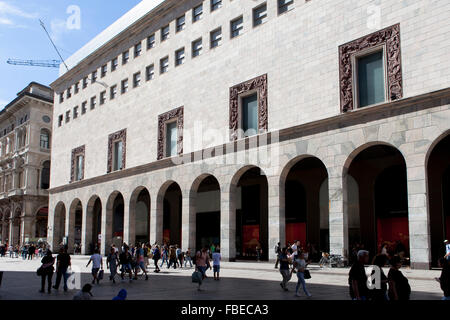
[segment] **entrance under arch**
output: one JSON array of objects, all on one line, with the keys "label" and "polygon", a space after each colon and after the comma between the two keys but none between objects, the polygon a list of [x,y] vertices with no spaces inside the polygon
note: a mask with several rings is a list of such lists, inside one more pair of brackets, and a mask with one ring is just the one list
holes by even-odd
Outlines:
[{"label": "entrance under arch", "polygon": [[309,251],[311,259],[316,260],[320,259],[320,251],[329,252],[329,245],[328,182],[328,175],[327,170],[323,163],[318,159],[314,157],[308,157],[298,161],[292,166],[287,174],[285,182],[285,208],[286,230],[286,242],[291,244],[295,241],[300,241],[301,247]]},{"label": "entrance under arch", "polygon": [[181,189],[177,183],[173,182],[167,189],[164,195],[163,210],[163,242],[168,244],[182,246],[182,194]]},{"label": "entrance under arch", "polygon": [[36,223],[35,234],[35,238],[45,240],[47,237],[48,214],[48,207],[40,208],[36,215]]},{"label": "entrance under arch", "polygon": [[69,239],[68,244],[69,253],[73,251],[76,254],[81,254],[82,236],[83,212],[82,204],[80,200],[77,199],[72,202],[70,209],[70,211]]},{"label": "entrance under arch", "polygon": [[438,266],[438,260],[445,255],[445,250],[444,239],[450,239],[450,134],[438,142],[431,152],[427,164],[428,190],[428,197],[430,221],[431,246],[432,266]]},{"label": "entrance under arch", "polygon": [[220,212],[220,196],[221,198],[219,181],[213,176],[209,175],[200,182],[194,196],[195,197],[196,231],[196,250],[214,245],[215,247],[220,246],[220,228],[221,224],[220,219],[221,219]]},{"label": "entrance under arch", "polygon": [[265,175],[259,167],[253,167],[244,172],[236,185],[236,250],[236,259],[254,260],[257,259],[257,249],[259,246],[262,250],[261,260],[268,260],[268,183]]},{"label": "entrance under arch", "polygon": [[92,196],[88,203],[86,219],[86,244],[85,253],[93,254],[96,249],[100,250],[101,246],[101,231],[102,209],[102,204],[100,198],[97,196]]},{"label": "entrance under arch", "polygon": [[52,247],[53,251],[60,249],[58,247],[63,244],[65,236],[66,236],[66,209],[65,204],[61,202],[56,205],[54,213],[53,237],[53,245]]},{"label": "entrance under arch", "polygon": [[124,232],[124,199],[121,193],[118,193],[114,200],[112,208],[112,243],[118,248],[120,248],[123,242]]},{"label": "entrance under arch", "polygon": [[144,188],[143,190],[139,192],[136,202],[135,207],[135,239],[132,239],[137,243],[148,243],[150,240],[150,234],[149,230],[150,224],[150,195],[147,189]]},{"label": "entrance under arch", "polygon": [[[409,257],[409,232],[406,164],[402,155],[396,148],[386,145],[374,145],[363,150],[353,159],[348,169],[347,186],[357,187],[359,196],[357,210],[348,210],[348,221],[359,221],[359,228],[349,229],[349,244],[351,252],[350,258],[353,262],[355,258],[354,253],[359,249],[363,248],[369,250],[371,257],[379,253],[383,244],[388,244],[388,251],[391,255],[398,254],[405,258]],[[351,214],[357,214],[358,218],[352,217]]]}]

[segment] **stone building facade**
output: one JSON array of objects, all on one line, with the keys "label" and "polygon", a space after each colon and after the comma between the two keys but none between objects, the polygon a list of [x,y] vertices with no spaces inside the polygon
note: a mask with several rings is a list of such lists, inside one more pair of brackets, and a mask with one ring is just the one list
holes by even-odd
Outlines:
[{"label": "stone building facade", "polygon": [[169,242],[193,250],[210,243],[220,244],[222,256],[229,260],[254,258],[257,245],[263,248],[263,259],[275,260],[274,245],[295,240],[316,245],[318,249],[349,257],[354,243],[362,243],[374,255],[385,242],[394,251],[404,251],[413,268],[430,268],[442,253],[441,242],[449,234],[450,136],[450,62],[448,58],[449,4],[441,2],[298,0],[205,0],[167,1],[144,1],[90,42],[67,61],[71,69],[52,84],[56,98],[54,110],[51,186],[49,204],[49,238],[54,247],[66,240],[70,249],[78,242],[85,254],[98,245],[104,254],[112,243],[146,241]]},{"label": "stone building facade", "polygon": [[19,245],[30,242],[45,241],[47,237],[48,215],[48,191],[50,183],[50,149],[52,124],[53,90],[46,86],[36,83],[30,83],[25,89],[18,93],[17,98],[7,105],[0,113],[0,221],[1,225],[0,232],[0,243],[4,244]]}]

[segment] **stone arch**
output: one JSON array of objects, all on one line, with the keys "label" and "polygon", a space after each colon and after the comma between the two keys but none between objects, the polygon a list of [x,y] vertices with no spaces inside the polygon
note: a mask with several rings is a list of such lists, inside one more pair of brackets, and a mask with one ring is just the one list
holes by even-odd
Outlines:
[{"label": "stone arch", "polygon": [[100,249],[102,240],[101,238],[102,232],[102,205],[101,198],[97,195],[92,195],[89,199],[87,203],[86,210],[86,220],[84,224],[85,228],[83,234],[84,238],[82,241],[82,252],[85,254],[92,254],[96,249]]},{"label": "stone arch", "polygon": [[63,245],[64,239],[66,236],[66,218],[67,214],[66,207],[64,203],[65,202],[59,201],[55,207],[54,212],[54,216],[53,233],[52,231],[53,237],[52,251],[58,250],[61,245]]},{"label": "stone arch", "polygon": [[102,243],[102,248],[106,251],[103,253],[107,254],[109,250],[108,251],[108,247],[113,244],[117,247],[120,247],[124,241],[123,237],[124,233],[125,203],[124,197],[122,193],[116,190],[112,192],[108,198],[106,205],[106,228],[104,237],[105,237],[104,243],[105,247],[104,248]]},{"label": "stone arch", "polygon": [[82,237],[83,215],[83,207],[82,202],[79,198],[75,198],[71,203],[69,211],[68,231],[67,236],[68,234],[68,239],[67,246],[69,252],[77,253],[81,253]]},{"label": "stone arch", "polygon": [[150,219],[151,199],[149,190],[143,186],[139,186],[132,192],[129,203],[129,217],[128,238],[130,243],[146,243],[150,241]]},{"label": "stone arch", "polygon": [[157,230],[156,234],[158,242],[176,244],[182,247],[182,230],[181,226],[182,222],[182,190],[179,183],[172,180],[167,180],[160,188],[157,195],[157,221],[155,221]]}]

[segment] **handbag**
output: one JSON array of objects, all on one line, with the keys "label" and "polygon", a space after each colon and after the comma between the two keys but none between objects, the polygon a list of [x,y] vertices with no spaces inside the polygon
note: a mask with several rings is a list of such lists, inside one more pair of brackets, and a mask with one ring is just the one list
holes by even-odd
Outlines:
[{"label": "handbag", "polygon": [[202,273],[197,271],[194,271],[192,275],[192,282],[195,283],[200,283],[201,285],[202,281]]},{"label": "handbag", "polygon": [[304,279],[311,279],[311,275],[309,270],[305,269],[304,272]]},{"label": "handbag", "polygon": [[42,267],[42,266],[38,268],[36,272],[37,276],[42,276],[44,272],[43,268]]}]

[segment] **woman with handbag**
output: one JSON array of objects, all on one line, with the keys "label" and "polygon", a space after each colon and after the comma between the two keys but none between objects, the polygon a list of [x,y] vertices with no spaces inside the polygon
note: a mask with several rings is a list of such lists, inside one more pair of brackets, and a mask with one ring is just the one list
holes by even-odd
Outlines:
[{"label": "woman with handbag", "polygon": [[[307,270],[306,269],[307,264],[303,253],[299,252],[298,251],[297,258],[294,262],[294,267],[296,268],[297,272],[297,276],[298,280],[296,288],[296,292],[295,296],[299,297],[301,296],[299,293],[300,285],[301,287],[302,285],[304,293],[308,296],[306,297],[310,297],[312,296],[306,288],[305,275],[309,275],[309,271]],[[308,279],[311,276],[307,276]]]},{"label": "woman with handbag", "polygon": [[43,257],[41,261],[42,265],[41,266],[37,271],[38,276],[41,276],[41,288],[40,293],[44,293],[45,291],[45,283],[47,277],[48,294],[52,293],[51,292],[52,278],[54,271],[54,267],[53,267],[55,260],[52,255],[52,251],[48,249],[45,256]]}]

